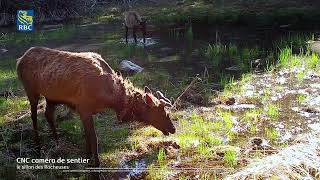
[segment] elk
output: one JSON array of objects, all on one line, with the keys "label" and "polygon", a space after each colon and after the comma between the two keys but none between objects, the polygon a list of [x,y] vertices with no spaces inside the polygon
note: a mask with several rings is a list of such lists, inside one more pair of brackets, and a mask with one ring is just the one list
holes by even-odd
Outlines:
[{"label": "elk", "polygon": [[132,83],[115,72],[99,54],[88,52],[76,53],[51,49],[43,47],[33,47],[26,51],[24,55],[17,60],[17,73],[18,77],[22,83],[31,106],[31,117],[33,124],[33,129],[35,138],[35,142],[38,148],[38,153],[40,153],[39,139],[37,123],[37,106],[40,95],[44,96],[46,101],[45,116],[48,123],[53,134],[54,139],[57,140],[57,134],[55,125],[54,114],[56,105],[60,104],[64,104],[73,109],[79,114],[84,128],[86,143],[86,151],[92,160],[92,166],[100,166],[98,155],[98,145],[96,133],[94,127],[92,116],[96,113],[103,111],[107,108],[113,109],[116,113],[118,121],[141,121],[148,125],[152,125],[166,135],[175,133],[175,128],[167,112],[173,104],[158,90],[155,97],[147,86],[143,90],[134,87]]},{"label": "elk", "polygon": [[137,43],[137,39],[136,34],[137,30],[141,30],[143,35],[143,41],[145,44],[146,28],[146,21],[144,20],[142,20],[141,16],[135,11],[129,11],[124,13],[125,19],[124,17],[125,24],[124,22],[125,29],[126,43],[128,43],[128,30],[131,29],[132,29],[132,33],[134,38],[135,43]]}]

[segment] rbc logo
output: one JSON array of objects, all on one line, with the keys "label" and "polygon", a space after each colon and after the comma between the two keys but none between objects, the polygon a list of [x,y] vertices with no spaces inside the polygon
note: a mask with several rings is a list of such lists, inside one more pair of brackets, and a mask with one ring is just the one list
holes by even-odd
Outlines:
[{"label": "rbc logo", "polygon": [[34,15],[33,10],[17,10],[17,29],[18,31],[27,32],[33,31],[34,27],[33,17]]}]

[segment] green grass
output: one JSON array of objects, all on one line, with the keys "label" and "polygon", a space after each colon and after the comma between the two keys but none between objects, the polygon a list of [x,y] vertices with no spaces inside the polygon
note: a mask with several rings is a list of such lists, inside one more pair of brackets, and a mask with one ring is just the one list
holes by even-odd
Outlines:
[{"label": "green grass", "polygon": [[251,70],[250,69],[251,65],[251,61],[258,59],[260,55],[260,51],[258,47],[254,47],[252,48],[243,48],[241,51],[241,60],[242,61],[238,62],[238,65],[245,71]]},{"label": "green grass", "polygon": [[[10,114],[14,114],[23,110],[28,109],[29,105],[29,102],[27,98],[25,97],[18,97],[5,99],[5,98],[0,97],[0,122],[1,124],[9,120],[6,116],[6,115]],[[14,116],[10,115],[10,118],[15,118]]]},{"label": "green grass", "polygon": [[7,59],[5,60],[1,60],[0,63],[0,93],[2,93],[6,91],[11,91],[15,92],[17,89],[21,88],[21,83],[18,81],[16,73],[16,60],[11,59]]},{"label": "green grass", "polygon": [[219,114],[218,115],[222,118],[223,125],[222,128],[223,126],[223,131],[227,133],[228,134],[232,133],[231,132],[231,128],[233,127],[233,122],[231,118],[231,112],[229,111],[221,111],[217,113]]},{"label": "green grass", "polygon": [[193,32],[192,25],[190,25],[187,30],[186,33],[186,37],[185,37],[187,40],[188,44],[192,44],[193,38]]},{"label": "green grass", "polygon": [[314,40],[314,34],[306,33],[302,33],[300,34],[293,34],[295,35],[290,34],[283,36],[275,41],[274,40],[273,46],[278,49],[285,49],[289,47],[292,49],[299,50],[299,52],[302,48],[302,50],[306,50],[308,49],[307,42],[310,40]]},{"label": "green grass", "polygon": [[123,54],[126,58],[130,58],[137,57],[146,58],[147,55],[143,47],[138,46],[134,44],[127,44],[123,49]]},{"label": "green grass", "polygon": [[216,43],[218,44],[209,44],[206,51],[206,57],[212,62],[212,66],[215,68],[219,67],[223,59],[222,59],[224,54],[226,53],[226,46],[225,46],[220,43]]},{"label": "green grass", "polygon": [[302,83],[304,79],[305,73],[306,72],[302,71],[298,73],[297,73],[296,77],[299,83]]},{"label": "green grass", "polygon": [[222,75],[222,77],[219,82],[220,86],[223,88],[224,92],[235,90],[236,86],[234,82],[234,78],[232,75],[231,77]]},{"label": "green grass", "polygon": [[280,66],[282,67],[286,67],[290,61],[292,56],[292,49],[288,47],[285,48],[280,50],[279,58],[278,61]]},{"label": "green grass", "polygon": [[279,117],[280,113],[279,109],[280,111],[279,105],[271,104],[267,104],[265,108],[266,108],[266,113],[268,116],[269,117],[272,119],[277,119]]},{"label": "green grass", "polygon": [[257,122],[259,119],[260,114],[261,116],[262,111],[259,109],[251,109],[246,111],[245,111],[243,116],[242,121],[247,122]]},{"label": "green grass", "polygon": [[186,119],[179,120],[179,129],[181,129],[182,130],[174,135],[177,140],[178,144],[184,149],[186,150],[195,145],[197,146],[201,144],[204,145],[209,148],[214,146],[219,145],[223,142],[222,141],[219,137],[214,134],[218,132],[223,128],[223,123],[219,121],[214,122],[210,121],[209,121],[198,115],[194,113],[194,114],[191,115],[190,120],[186,120]]},{"label": "green grass", "polygon": [[157,161],[161,167],[164,166],[164,161],[166,157],[165,151],[164,148],[160,148],[157,155]]},{"label": "green grass", "polygon": [[238,66],[245,72],[250,70],[251,66],[251,61],[258,59],[261,55],[261,50],[257,47],[250,48],[244,47],[246,48],[240,48],[235,45],[231,44],[227,46],[220,43],[215,43],[217,44],[209,44],[205,51],[204,49],[205,55],[205,57],[211,62],[213,67],[215,68],[220,67],[225,60],[231,60],[233,64]]},{"label": "green grass", "polygon": [[229,44],[227,51],[229,57],[234,61],[239,61],[239,50],[237,46],[233,44]]},{"label": "green grass", "polygon": [[65,28],[61,28],[57,30],[49,31],[36,31],[29,33],[21,33],[17,32],[7,33],[2,33],[0,36],[0,44],[7,45],[22,45],[20,44],[26,45],[32,43],[41,43],[52,40],[58,41],[56,40],[64,40],[72,37],[75,31],[75,27],[67,27]]},{"label": "green grass", "polygon": [[249,133],[252,135],[256,135],[257,131],[257,126],[254,124],[250,124],[249,129]]},{"label": "green grass", "polygon": [[307,69],[317,69],[315,68],[319,67],[319,56],[315,53],[313,53],[307,57],[306,64]]},{"label": "green grass", "polygon": [[301,94],[297,96],[297,101],[300,106],[305,100],[306,98],[306,95]]},{"label": "green grass", "polygon": [[250,109],[245,111],[241,120],[241,122],[242,122],[248,126],[248,130],[249,134],[254,135],[256,135],[257,131],[257,124],[259,123],[260,117],[262,113],[262,110],[258,109]]},{"label": "green grass", "polygon": [[301,67],[302,63],[300,58],[296,56],[292,56],[289,62],[289,68],[297,67],[297,68]]},{"label": "green grass", "polygon": [[[16,96],[17,94],[17,90],[21,89],[21,83],[18,81],[16,73],[16,61],[11,59],[7,59],[0,61],[0,94],[8,92],[12,93]],[[27,98],[25,97],[14,97],[9,96],[7,99],[4,97],[0,97],[0,120],[2,123],[8,120],[8,119],[9,118],[4,116],[10,113],[11,114],[10,118],[15,118],[14,114],[22,110],[27,109],[29,104]]]},{"label": "green grass", "polygon": [[273,128],[265,128],[264,130],[264,134],[267,139],[271,141],[275,141],[279,136],[279,134],[277,130]]},{"label": "green grass", "polygon": [[108,14],[110,15],[106,15],[98,16],[97,19],[98,22],[107,23],[112,23],[121,21],[122,19],[121,17],[115,14]]},{"label": "green grass", "polygon": [[226,167],[234,168],[236,165],[237,161],[236,159],[237,155],[235,150],[230,148],[231,149],[228,149],[224,151],[224,155],[223,160]]},{"label": "green grass", "polygon": [[209,157],[210,155],[210,149],[209,149],[207,144],[202,143],[198,145],[197,148],[197,153],[202,157]]}]

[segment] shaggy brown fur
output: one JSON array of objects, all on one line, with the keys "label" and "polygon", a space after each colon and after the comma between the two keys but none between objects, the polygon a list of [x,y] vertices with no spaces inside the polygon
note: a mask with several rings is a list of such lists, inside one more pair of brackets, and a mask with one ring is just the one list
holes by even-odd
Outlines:
[{"label": "shaggy brown fur", "polygon": [[65,104],[74,109],[79,113],[84,126],[87,145],[87,152],[93,154],[94,158],[94,165],[99,165],[99,161],[97,153],[97,140],[92,119],[92,115],[98,112],[104,111],[107,107],[115,110],[120,121],[125,121],[138,120],[154,126],[165,134],[174,133],[175,129],[165,109],[165,106],[171,106],[171,103],[157,92],[158,98],[152,95],[151,91],[146,86],[144,91],[134,87],[132,83],[118,75],[114,71],[102,58],[99,54],[89,52],[85,53],[75,53],[57,50],[41,47],[32,47],[17,61],[17,74],[23,85],[30,102],[36,142],[39,148],[39,140],[37,130],[37,106],[40,94],[46,98],[46,109],[45,116],[53,132],[54,137],[57,138],[56,130],[54,120],[54,112],[56,104]]},{"label": "shaggy brown fur", "polygon": [[143,35],[143,41],[145,44],[146,26],[146,22],[142,20],[142,19],[138,12],[134,11],[129,11],[124,13],[124,17],[126,32],[126,41],[128,44],[128,30],[131,29],[132,29],[134,39],[137,44],[136,33],[136,32],[138,29],[142,31]]}]

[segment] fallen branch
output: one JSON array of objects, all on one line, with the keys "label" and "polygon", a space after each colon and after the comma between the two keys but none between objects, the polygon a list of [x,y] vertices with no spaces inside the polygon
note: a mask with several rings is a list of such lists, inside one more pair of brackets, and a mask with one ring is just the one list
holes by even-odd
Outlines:
[{"label": "fallen branch", "polygon": [[175,101],[172,107],[172,108],[176,109],[177,104],[179,103],[182,96],[187,92],[188,92],[189,88],[190,90],[191,88],[197,81],[201,81],[202,80],[198,77],[195,77],[191,82],[186,88],[178,97]]},{"label": "fallen branch", "polygon": [[[5,118],[10,119],[9,121],[11,122],[15,122],[19,121],[23,119],[31,116],[31,111],[29,110],[27,110],[24,114],[19,116],[20,117],[14,118],[16,119],[9,117],[9,116],[13,114],[14,113],[12,113],[5,115]],[[38,107],[37,114],[43,113],[44,112],[44,108],[46,103],[44,102],[43,102],[39,104]],[[24,111],[20,111],[19,113],[20,113]]]}]

